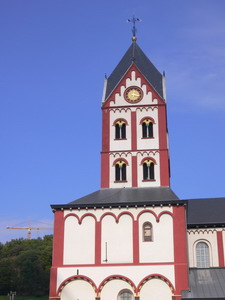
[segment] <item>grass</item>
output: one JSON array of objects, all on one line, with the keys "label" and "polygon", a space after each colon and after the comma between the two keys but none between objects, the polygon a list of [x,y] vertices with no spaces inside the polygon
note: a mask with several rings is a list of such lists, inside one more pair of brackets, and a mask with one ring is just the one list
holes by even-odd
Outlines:
[{"label": "grass", "polygon": [[[48,294],[47,296],[43,296],[39,297],[35,296],[16,296],[15,295],[14,300],[48,300],[49,296],[48,298]],[[0,300],[9,300],[9,297],[7,296],[0,296]]]}]

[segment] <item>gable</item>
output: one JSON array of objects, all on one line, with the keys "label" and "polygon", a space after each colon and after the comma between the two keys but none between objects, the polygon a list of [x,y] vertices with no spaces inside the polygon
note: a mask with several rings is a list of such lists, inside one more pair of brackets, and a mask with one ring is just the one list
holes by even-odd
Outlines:
[{"label": "gable", "polygon": [[[102,108],[117,106],[135,106],[142,105],[140,106],[148,105],[165,104],[165,101],[163,99],[148,81],[144,75],[138,68],[134,63],[129,67],[129,68],[111,93],[105,101],[102,106]],[[140,88],[143,92],[143,97],[141,101],[132,103],[125,100],[125,91],[130,87],[136,87]]]},{"label": "gable", "polygon": [[136,42],[133,42],[117,66],[107,80],[107,83],[104,98],[104,102],[108,100],[108,99],[119,84],[121,80],[133,64],[135,66],[150,85],[155,92],[163,99],[163,85],[162,80],[163,76],[155,67],[141,49]]}]

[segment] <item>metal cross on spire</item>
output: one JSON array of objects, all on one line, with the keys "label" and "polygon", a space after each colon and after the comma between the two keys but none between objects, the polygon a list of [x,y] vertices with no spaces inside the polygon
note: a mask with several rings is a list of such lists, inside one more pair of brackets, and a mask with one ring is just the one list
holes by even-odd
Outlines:
[{"label": "metal cross on spire", "polygon": [[133,23],[132,31],[133,35],[132,37],[132,41],[136,41],[137,40],[136,35],[137,30],[136,27],[136,22],[141,22],[142,20],[138,18],[134,18],[136,17],[134,15],[132,19],[127,19],[127,22]]}]

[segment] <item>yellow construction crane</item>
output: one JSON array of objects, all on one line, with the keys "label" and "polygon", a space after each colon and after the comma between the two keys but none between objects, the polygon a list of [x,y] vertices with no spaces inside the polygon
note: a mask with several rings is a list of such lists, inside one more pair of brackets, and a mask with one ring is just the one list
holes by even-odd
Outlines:
[{"label": "yellow construction crane", "polygon": [[30,227],[32,226],[26,227],[12,227],[8,226],[8,227],[5,228],[8,229],[20,229],[25,230],[23,229],[27,230],[27,237],[29,241],[31,238],[31,231],[34,230],[53,230],[53,227]]}]

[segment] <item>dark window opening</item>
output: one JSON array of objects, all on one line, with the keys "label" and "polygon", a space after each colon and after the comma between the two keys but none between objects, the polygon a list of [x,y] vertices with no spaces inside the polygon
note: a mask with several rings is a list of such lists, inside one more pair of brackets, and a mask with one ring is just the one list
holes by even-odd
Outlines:
[{"label": "dark window opening", "polygon": [[150,171],[150,179],[154,180],[153,179],[155,178],[154,173],[154,164],[152,161],[150,164],[150,169],[149,167]]},{"label": "dark window opening", "polygon": [[125,162],[122,166],[122,180],[125,181],[126,179],[126,166]]},{"label": "dark window opening", "polygon": [[153,123],[151,121],[147,120],[148,121],[144,121],[142,124],[142,137],[145,138],[152,138],[153,136]]},{"label": "dark window opening", "polygon": [[148,163],[150,162],[144,162],[143,165],[143,179],[146,180],[153,180],[155,179],[154,168],[154,163],[152,162]]},{"label": "dark window opening", "polygon": [[120,168],[119,164],[116,164],[115,167],[115,173],[116,171],[115,176],[115,180],[118,181],[120,180]]},{"label": "dark window opening", "polygon": [[115,166],[115,181],[126,181],[126,164],[124,163],[117,163]]},{"label": "dark window opening", "polygon": [[121,131],[121,137],[122,139],[126,139],[126,125],[125,122],[122,126]]},{"label": "dark window opening", "polygon": [[126,125],[123,121],[123,123],[119,121],[118,122],[117,124],[116,122],[115,129],[115,139],[126,139]]},{"label": "dark window opening", "polygon": [[120,128],[119,124],[116,124],[115,129],[115,137],[116,139],[120,139]]}]

